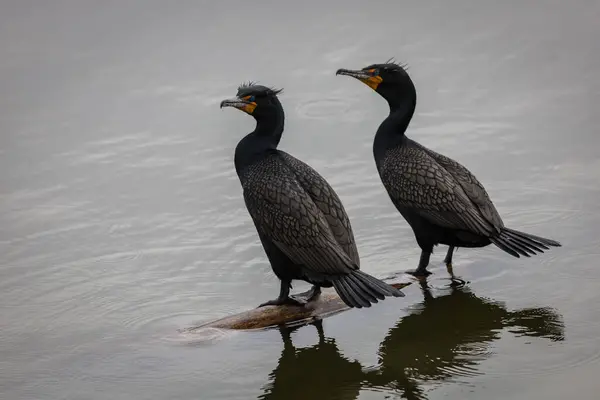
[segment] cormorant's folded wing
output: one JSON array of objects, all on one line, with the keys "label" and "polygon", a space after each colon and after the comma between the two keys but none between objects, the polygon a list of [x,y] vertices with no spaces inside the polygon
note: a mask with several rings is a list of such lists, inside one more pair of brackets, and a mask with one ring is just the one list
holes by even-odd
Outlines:
[{"label": "cormorant's folded wing", "polygon": [[294,262],[301,265],[314,272],[329,275],[345,274],[358,268],[337,242],[323,214],[309,195],[298,182],[295,176],[283,162],[275,156],[263,161],[252,167],[254,176],[244,182],[244,198],[246,205],[258,231],[269,239]]},{"label": "cormorant's folded wing", "polygon": [[451,229],[463,230],[484,236],[488,236],[495,232],[495,228],[484,216],[468,197],[464,190],[454,177],[427,153],[420,148],[403,146],[389,151],[380,168],[382,181],[395,205],[416,213],[430,222],[436,225]]},{"label": "cormorant's folded wing", "polygon": [[452,159],[427,148],[421,146],[423,150],[427,152],[433,159],[452,175],[462,188],[468,197],[478,208],[487,221],[493,224],[498,231],[504,226],[502,219],[490,198],[487,192],[483,186],[469,170],[461,164]]},{"label": "cormorant's folded wing", "polygon": [[356,265],[360,265],[359,254],[357,248],[350,221],[341,201],[336,193],[326,180],[316,171],[312,167],[283,151],[278,151],[282,158],[296,176],[299,183],[312,199],[317,207],[323,214],[332,232],[335,239],[354,262]]}]

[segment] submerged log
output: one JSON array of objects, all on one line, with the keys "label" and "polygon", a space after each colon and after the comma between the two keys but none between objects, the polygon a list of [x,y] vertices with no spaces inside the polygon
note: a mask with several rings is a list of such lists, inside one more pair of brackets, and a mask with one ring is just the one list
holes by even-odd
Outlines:
[{"label": "submerged log", "polygon": [[[323,289],[319,298],[309,303],[305,307],[287,305],[279,306],[266,306],[250,310],[205,323],[198,326],[184,329],[182,332],[194,332],[209,328],[220,329],[243,330],[252,330],[263,329],[282,325],[291,326],[305,324],[318,319],[322,319],[342,312],[351,309],[340,298],[334,290],[330,289]],[[400,289],[411,284],[411,280],[403,282],[387,283],[396,288]],[[389,301],[394,298],[390,297],[384,301]]]}]

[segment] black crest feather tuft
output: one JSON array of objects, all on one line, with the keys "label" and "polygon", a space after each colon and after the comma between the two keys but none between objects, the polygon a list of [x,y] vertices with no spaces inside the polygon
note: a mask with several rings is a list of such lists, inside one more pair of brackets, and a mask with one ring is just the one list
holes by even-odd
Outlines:
[{"label": "black crest feather tuft", "polygon": [[254,81],[249,81],[241,84],[238,88],[238,97],[249,96],[247,95],[264,96],[274,96],[279,94],[283,92],[283,89],[274,88],[261,85]]},{"label": "black crest feather tuft", "polygon": [[406,63],[399,63],[392,57],[385,62],[381,64],[373,64],[363,68],[363,70],[367,70],[376,68],[380,68],[388,70],[398,70],[407,71],[408,69],[408,64]]},{"label": "black crest feather tuft", "polygon": [[409,65],[406,63],[400,63],[396,61],[394,57],[389,58],[384,64],[393,65],[406,71],[407,69],[408,71]]}]

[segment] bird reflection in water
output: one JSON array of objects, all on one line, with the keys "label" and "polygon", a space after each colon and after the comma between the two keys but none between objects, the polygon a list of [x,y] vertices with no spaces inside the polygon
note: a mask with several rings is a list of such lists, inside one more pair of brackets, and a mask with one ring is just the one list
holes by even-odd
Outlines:
[{"label": "bird reflection in water", "polygon": [[425,299],[414,312],[402,318],[389,331],[379,347],[378,366],[365,368],[357,361],[351,361],[342,355],[334,339],[325,337],[321,321],[314,322],[320,337],[317,345],[296,349],[291,341],[291,333],[298,328],[280,328],[284,346],[278,365],[269,376],[270,382],[263,388],[264,392],[258,399],[356,399],[361,389],[381,390],[395,393],[406,399],[427,399],[427,387],[423,384],[454,380],[478,374],[478,364],[493,354],[487,349],[491,343],[500,338],[504,330],[520,336],[541,337],[553,341],[564,341],[564,326],[561,315],[551,308],[532,308],[510,311],[501,303],[476,296],[466,287],[451,286],[446,293],[437,297],[433,296],[425,281],[420,283]]},{"label": "bird reflection in water", "polygon": [[264,389],[264,393],[258,399],[357,399],[364,376],[361,364],[357,361],[351,361],[340,354],[340,351],[334,339],[325,337],[321,319],[312,324],[317,328],[319,339],[317,344],[308,347],[296,349],[291,341],[291,333],[300,327],[279,327],[284,346],[277,366],[269,376],[270,382]]}]

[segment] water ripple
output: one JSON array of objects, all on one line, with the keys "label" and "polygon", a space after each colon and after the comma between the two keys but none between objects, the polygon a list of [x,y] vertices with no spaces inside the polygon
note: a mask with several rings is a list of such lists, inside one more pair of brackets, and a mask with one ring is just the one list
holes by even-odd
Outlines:
[{"label": "water ripple", "polygon": [[559,371],[567,370],[586,365],[600,365],[600,346],[593,340],[577,343],[570,343],[568,351],[561,351],[560,344],[552,344],[547,346],[544,357],[545,362],[541,363],[539,357],[530,358],[532,354],[539,354],[533,349],[531,353],[525,349],[519,354],[511,354],[510,369],[497,369],[485,371],[486,375],[506,377],[513,376],[530,376],[530,377],[554,374]]}]

